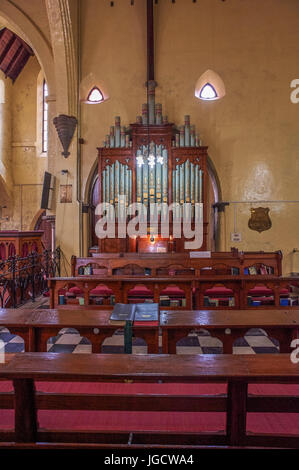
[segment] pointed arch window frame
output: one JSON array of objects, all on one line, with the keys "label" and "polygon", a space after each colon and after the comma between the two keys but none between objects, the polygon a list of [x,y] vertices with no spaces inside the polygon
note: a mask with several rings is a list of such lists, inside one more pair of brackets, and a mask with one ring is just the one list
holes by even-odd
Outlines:
[{"label": "pointed arch window frame", "polygon": [[[87,98],[87,100],[86,102],[90,104],[98,104],[104,102],[105,100],[104,96],[102,92],[99,87],[95,86],[89,91]],[[90,98],[94,91],[96,91],[100,93],[101,99],[99,100],[91,100]]]},{"label": "pointed arch window frame", "polygon": [[[214,86],[209,82],[206,82],[202,87],[200,91],[199,98],[202,100],[207,101],[211,101],[219,99],[219,96]],[[210,98],[203,97],[202,94],[203,92],[206,87],[210,87],[214,93],[214,97]]]}]

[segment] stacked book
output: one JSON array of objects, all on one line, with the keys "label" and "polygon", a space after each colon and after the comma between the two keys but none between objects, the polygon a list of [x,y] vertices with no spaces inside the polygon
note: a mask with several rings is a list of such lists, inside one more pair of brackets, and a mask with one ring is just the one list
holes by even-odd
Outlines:
[{"label": "stacked book", "polygon": [[262,265],[258,266],[251,266],[247,268],[244,268],[244,274],[247,275],[273,275],[274,273],[274,268],[270,266]]}]

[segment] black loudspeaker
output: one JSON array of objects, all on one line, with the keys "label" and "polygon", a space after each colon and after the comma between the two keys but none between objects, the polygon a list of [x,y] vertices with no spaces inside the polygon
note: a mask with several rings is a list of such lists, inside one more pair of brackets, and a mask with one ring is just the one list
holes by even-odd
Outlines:
[{"label": "black loudspeaker", "polygon": [[49,173],[45,171],[44,178],[43,187],[41,203],[41,209],[51,209],[52,201],[53,194],[54,190],[55,177]]}]

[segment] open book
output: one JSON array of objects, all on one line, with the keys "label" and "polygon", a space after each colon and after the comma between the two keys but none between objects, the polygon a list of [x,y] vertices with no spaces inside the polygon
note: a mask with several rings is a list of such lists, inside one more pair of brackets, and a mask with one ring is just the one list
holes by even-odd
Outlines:
[{"label": "open book", "polygon": [[140,304],[135,304],[135,316],[134,320],[137,321],[158,321],[159,315],[159,304],[157,303],[138,303]]},{"label": "open book", "polygon": [[132,322],[137,321],[158,321],[159,313],[159,305],[154,303],[127,304],[119,304],[121,303],[115,305],[110,317],[110,323],[119,325],[123,327],[128,320]]}]

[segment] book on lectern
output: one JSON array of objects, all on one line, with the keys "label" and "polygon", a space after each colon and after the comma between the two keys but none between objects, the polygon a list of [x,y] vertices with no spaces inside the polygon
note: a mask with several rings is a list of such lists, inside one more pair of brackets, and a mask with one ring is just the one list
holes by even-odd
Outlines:
[{"label": "book on lectern", "polygon": [[134,321],[136,305],[134,304],[125,304],[117,303],[114,307],[114,308],[110,316],[110,323],[115,324],[122,326],[124,326],[127,320],[132,322]]},{"label": "book on lectern", "polygon": [[110,323],[119,325],[123,327],[128,320],[132,322],[137,321],[158,321],[159,313],[159,304],[155,303],[124,304],[119,303],[115,305],[113,310],[110,316]]},{"label": "book on lectern", "polygon": [[158,321],[159,315],[159,304],[157,303],[139,303],[141,304],[136,304],[135,315],[134,321],[143,321],[145,322],[148,321]]}]

